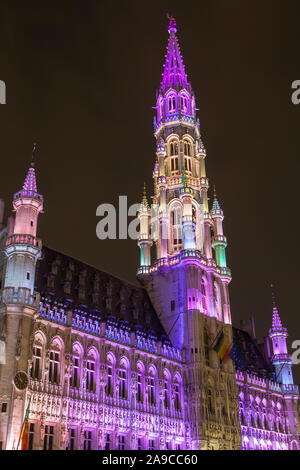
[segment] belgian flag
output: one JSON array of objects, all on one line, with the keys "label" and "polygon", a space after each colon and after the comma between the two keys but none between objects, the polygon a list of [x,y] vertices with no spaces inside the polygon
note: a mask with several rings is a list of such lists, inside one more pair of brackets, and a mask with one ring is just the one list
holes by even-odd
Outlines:
[{"label": "belgian flag", "polygon": [[214,344],[213,349],[217,352],[218,356],[223,363],[226,363],[229,359],[232,346],[233,345],[229,343],[222,330],[219,336],[216,341],[215,346]]}]

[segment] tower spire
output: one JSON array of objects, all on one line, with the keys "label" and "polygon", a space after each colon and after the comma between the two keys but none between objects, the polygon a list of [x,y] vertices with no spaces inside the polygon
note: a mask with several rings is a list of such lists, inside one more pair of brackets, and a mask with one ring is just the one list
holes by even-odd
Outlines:
[{"label": "tower spire", "polygon": [[270,286],[272,294],[273,313],[272,322],[272,329],[279,330],[277,329],[282,329],[282,324],[278,310],[277,306],[276,301],[274,286],[272,283]]},{"label": "tower spire", "polygon": [[161,92],[164,92],[167,88],[174,87],[178,87],[185,88],[190,91],[190,85],[188,81],[180,50],[180,49],[176,35],[177,29],[175,20],[172,16],[168,15],[169,21],[168,30],[169,34],[169,38],[165,63],[163,73],[163,77],[161,82],[160,87]]},{"label": "tower spire", "polygon": [[146,207],[148,207],[147,193],[146,188],[146,182],[144,182],[143,193],[142,201],[141,204]]}]

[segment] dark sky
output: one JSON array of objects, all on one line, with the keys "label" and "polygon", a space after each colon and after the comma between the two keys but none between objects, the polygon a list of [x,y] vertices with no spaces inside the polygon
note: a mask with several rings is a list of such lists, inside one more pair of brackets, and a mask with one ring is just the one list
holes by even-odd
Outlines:
[{"label": "dark sky", "polygon": [[290,334],[288,341],[300,338],[299,303],[299,251],[298,247],[300,134],[299,129],[300,107],[291,103],[291,82],[300,78],[299,47],[299,21],[300,5],[299,1],[257,0],[203,0],[195,2],[87,1],[61,1],[41,2],[28,0],[20,2],[2,1],[0,7],[0,78],[7,84],[7,105],[0,107],[1,196],[8,200],[7,217],[12,194],[21,188],[30,159],[33,141],[38,143],[36,162],[39,189],[45,198],[45,214],[40,217],[39,234],[47,245],[134,283],[139,256],[135,240],[101,241],[96,238],[96,207],[105,202],[116,204],[120,195],[127,195],[130,204],[140,200],[144,179],[151,190],[155,145],[153,134],[153,109],[156,89],[159,84],[168,37],[166,13],[171,13],[177,20],[179,39],[187,73],[196,94],[203,140],[207,150],[207,171],[211,184],[215,183],[225,214],[225,232],[228,238],[228,263],[232,270],[231,299],[233,322],[238,325],[240,319],[255,315],[258,335],[266,334],[271,324],[271,298],[269,283],[274,281],[282,319]]}]

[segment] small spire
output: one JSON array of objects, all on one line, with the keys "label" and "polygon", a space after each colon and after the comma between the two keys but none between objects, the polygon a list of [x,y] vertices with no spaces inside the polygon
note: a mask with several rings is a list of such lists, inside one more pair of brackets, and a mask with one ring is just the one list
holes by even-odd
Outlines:
[{"label": "small spire", "polygon": [[34,159],[37,144],[35,143],[34,142],[33,146],[31,163],[27,173],[23,187],[23,191],[28,191],[37,193],[37,188],[35,171],[34,164],[35,164]]},{"label": "small spire", "polygon": [[146,186],[146,182],[144,182],[143,195],[142,199],[142,203],[141,204],[146,207],[148,207],[147,195]]},{"label": "small spire", "polygon": [[279,315],[278,310],[276,303],[276,299],[275,295],[274,286],[273,284],[270,285],[272,296],[273,311],[272,324],[272,329],[282,329],[282,325],[281,320]]},{"label": "small spire", "polygon": [[216,188],[214,184],[214,188],[213,192],[214,190],[213,197],[214,199],[213,200],[212,213],[216,211],[221,211],[221,208],[217,197]]}]

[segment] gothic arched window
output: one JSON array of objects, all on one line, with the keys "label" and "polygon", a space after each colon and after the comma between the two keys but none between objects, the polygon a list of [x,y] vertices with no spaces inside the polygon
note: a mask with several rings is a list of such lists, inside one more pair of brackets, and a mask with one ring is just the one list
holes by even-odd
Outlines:
[{"label": "gothic arched window", "polygon": [[187,156],[191,156],[191,143],[189,141],[185,140],[184,141],[184,155]]},{"label": "gothic arched window", "polygon": [[115,362],[114,358],[110,355],[108,355],[107,360],[107,377],[106,390],[106,394],[109,396],[113,396],[114,384],[115,363]]},{"label": "gothic arched window", "polygon": [[87,375],[86,378],[86,387],[88,391],[93,392],[95,391],[96,379],[95,381],[96,359],[94,355],[95,354],[91,354],[89,358],[87,359],[86,364]]},{"label": "gothic arched window", "polygon": [[80,372],[83,352],[78,344],[74,344],[73,346],[72,363],[72,374],[70,378],[70,385],[75,388],[78,388],[80,384]]},{"label": "gothic arched window", "polygon": [[50,351],[49,373],[49,381],[55,384],[59,384],[59,376],[60,356],[60,352],[55,350],[51,350],[53,351]]},{"label": "gothic arched window", "polygon": [[177,141],[172,141],[170,144],[170,156],[173,156],[178,155],[178,145]]},{"label": "gothic arched window", "polygon": [[184,113],[188,113],[188,100],[187,96],[183,95],[181,95],[180,99],[181,107],[181,111]]},{"label": "gothic arched window", "polygon": [[127,359],[122,358],[120,363],[119,376],[120,381],[119,388],[119,397],[123,399],[126,399],[127,397],[127,393],[128,385],[127,387],[128,373],[128,364],[126,360]]},{"label": "gothic arched window", "polygon": [[182,224],[181,207],[179,206],[175,206],[171,211],[171,219],[170,223],[171,227],[171,236],[173,247],[173,252],[179,252],[182,247]]},{"label": "gothic arched window", "polygon": [[168,97],[168,111],[169,113],[173,113],[176,112],[176,96],[174,95],[172,95]]}]

